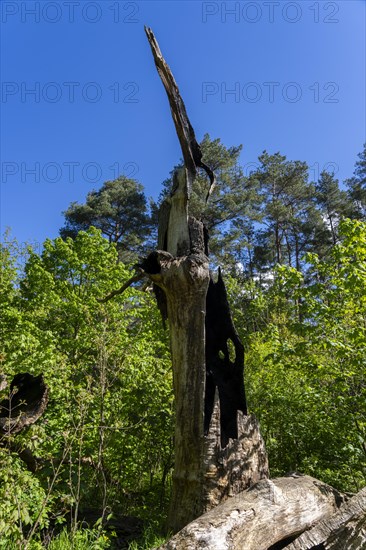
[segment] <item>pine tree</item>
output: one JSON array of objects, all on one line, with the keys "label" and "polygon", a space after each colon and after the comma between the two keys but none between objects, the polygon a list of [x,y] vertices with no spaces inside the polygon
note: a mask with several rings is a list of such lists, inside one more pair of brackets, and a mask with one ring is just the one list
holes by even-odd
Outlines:
[{"label": "pine tree", "polygon": [[[346,192],[340,189],[338,180],[334,178],[334,174],[324,171],[323,170],[316,185],[316,201],[320,209],[325,225],[323,240],[326,239],[326,235],[328,234],[328,241],[335,246],[338,240],[338,225],[341,218],[349,213],[350,206],[347,194]],[[328,244],[330,243],[324,242],[322,244]],[[322,245],[320,241],[318,245]]]},{"label": "pine tree", "polygon": [[355,164],[354,176],[345,182],[348,188],[349,196],[353,204],[353,210],[352,214],[354,218],[365,220],[366,218],[366,142],[362,152],[358,154],[359,160]]},{"label": "pine tree", "polygon": [[258,158],[262,166],[250,177],[257,182],[261,199],[261,226],[257,232],[257,241],[254,252],[254,259],[256,266],[259,271],[273,268],[275,263],[293,265],[299,268],[302,255],[306,252],[311,245],[311,241],[316,215],[313,201],[314,191],[314,186],[308,182],[308,167],[305,162],[297,161],[289,161],[278,152],[272,155],[265,152]]},{"label": "pine tree", "polygon": [[121,259],[126,262],[134,260],[137,254],[141,253],[143,245],[151,229],[151,222],[147,209],[147,203],[143,188],[137,181],[121,176],[115,180],[105,182],[100,190],[88,192],[85,204],[73,202],[64,213],[66,224],[60,231],[61,236],[74,238],[80,230],[86,230],[91,226],[98,228],[110,241],[117,243]]}]

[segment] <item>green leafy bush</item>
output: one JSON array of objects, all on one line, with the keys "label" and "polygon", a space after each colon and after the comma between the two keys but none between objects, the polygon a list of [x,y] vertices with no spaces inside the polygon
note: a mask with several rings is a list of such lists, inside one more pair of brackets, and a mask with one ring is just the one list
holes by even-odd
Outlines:
[{"label": "green leafy bush", "polygon": [[18,457],[12,454],[3,448],[0,448],[0,548],[7,550],[11,544],[20,544],[25,541],[31,528],[36,522],[40,529],[48,527],[48,516],[49,508],[47,504],[46,494],[37,478],[28,471]]},{"label": "green leafy bush", "polygon": [[345,220],[339,227],[341,242],[334,247],[326,258],[320,259],[314,254],[307,256],[307,270],[305,275],[290,267],[282,266],[277,267],[274,283],[267,289],[258,288],[252,296],[250,311],[257,313],[256,330],[246,330],[243,334],[246,345],[246,374],[249,406],[259,417],[269,453],[271,474],[276,475],[296,470],[311,474],[341,489],[352,491],[359,490],[366,482],[366,381],[365,374],[366,354],[366,225],[358,221]]}]

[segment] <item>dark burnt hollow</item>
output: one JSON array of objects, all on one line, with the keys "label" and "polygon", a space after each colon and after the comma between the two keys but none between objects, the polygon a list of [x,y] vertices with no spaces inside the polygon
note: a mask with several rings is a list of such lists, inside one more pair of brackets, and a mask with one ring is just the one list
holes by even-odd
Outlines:
[{"label": "dark burnt hollow", "polygon": [[10,386],[11,398],[3,399],[0,403],[0,432],[7,433],[17,433],[27,426],[34,423],[43,413],[47,405],[48,399],[48,389],[44,382],[42,375],[34,376],[28,373],[19,373],[13,379]]},{"label": "dark burnt hollow", "polygon": [[141,268],[144,271],[149,274],[157,274],[161,272],[161,268],[158,259],[158,251],[153,251],[145,258],[139,263],[138,262],[137,267]]},{"label": "dark burnt hollow", "polygon": [[[207,436],[214,405],[215,389],[218,388],[220,407],[221,448],[225,448],[231,438],[235,439],[238,437],[237,412],[242,411],[246,416],[247,410],[243,376],[244,366],[244,348],[234,327],[230,312],[225,285],[219,269],[218,280],[215,284],[211,277],[207,294],[206,305],[206,380],[205,403],[204,431]],[[228,345],[230,339],[235,348],[235,358],[231,361]]]}]

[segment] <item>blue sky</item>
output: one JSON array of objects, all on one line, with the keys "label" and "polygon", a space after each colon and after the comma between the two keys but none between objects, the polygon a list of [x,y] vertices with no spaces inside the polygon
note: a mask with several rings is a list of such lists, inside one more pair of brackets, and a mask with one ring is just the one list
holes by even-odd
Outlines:
[{"label": "blue sky", "polygon": [[314,179],[323,168],[334,169],[341,182],[352,174],[357,156],[366,140],[365,101],[365,6],[364,0],[328,1],[259,1],[231,2],[167,1],[129,2],[114,0],[1,1],[1,227],[9,227],[20,242],[42,243],[46,237],[56,237],[63,222],[62,212],[73,201],[83,202],[87,192],[122,173],[136,178],[144,185],[148,196],[157,197],[163,181],[181,156],[164,89],[156,72],[143,26],[151,26],[179,86],[198,139],[208,132],[212,138],[220,137],[226,146],[243,144],[242,163],[249,171],[263,150],[285,154],[288,159],[308,161]]}]

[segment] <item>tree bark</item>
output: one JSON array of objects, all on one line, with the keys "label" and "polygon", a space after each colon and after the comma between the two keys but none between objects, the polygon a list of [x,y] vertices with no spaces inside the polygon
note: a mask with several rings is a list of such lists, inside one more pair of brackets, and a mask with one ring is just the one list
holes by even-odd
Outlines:
[{"label": "tree bark", "polygon": [[[172,494],[168,519],[169,529],[175,532],[202,513],[202,480],[204,408],[205,365],[205,341],[204,326],[207,288],[209,283],[208,261],[205,255],[191,254],[181,257],[174,257],[167,252],[159,251],[144,262],[143,267],[154,282],[164,291],[167,301],[167,309],[169,321],[176,417],[175,428],[175,459]],[[159,272],[151,274],[150,271],[154,260],[159,267]]]},{"label": "tree bark", "polygon": [[216,390],[215,399],[215,404],[208,433],[205,438],[203,466],[204,470],[203,493],[202,499],[203,505],[203,512],[207,512],[234,495],[238,494],[259,481],[269,476],[268,459],[263,439],[260,433],[258,421],[254,415],[245,416],[240,410],[237,414],[238,437],[234,439],[230,439],[228,445],[223,448],[221,444],[220,406],[218,398],[218,394]]},{"label": "tree bark", "polygon": [[[188,207],[190,194],[198,168],[204,168],[210,180],[209,195],[215,183],[215,177],[211,169],[202,161],[202,153],[187,115],[184,103],[169,67],[163,57],[151,29],[145,29],[154,58],[155,64],[168,96],[173,119],[182,150],[185,166],[174,173],[172,192],[164,201],[159,211],[158,250],[151,254],[139,265],[154,283],[157,300],[163,319],[169,321],[176,417],[175,430],[175,459],[172,494],[168,519],[168,529],[175,532],[215,504],[268,474],[268,466],[262,441],[254,417],[246,422],[241,419],[238,426],[238,412],[247,415],[243,376],[244,362],[244,350],[232,321],[224,283],[220,272],[216,283],[209,275],[207,235],[201,222],[189,216]],[[215,394],[219,413],[213,415]],[[243,439],[254,436],[252,442],[245,444]]]},{"label": "tree bark", "polygon": [[308,550],[312,549],[325,550],[344,550],[349,549],[356,550],[366,548],[366,488],[365,488],[347,502],[343,504],[339,510],[329,518],[323,520],[318,523],[311,529],[300,536],[292,543],[286,546],[286,550]]},{"label": "tree bark", "polygon": [[342,495],[329,486],[308,476],[291,476],[287,477],[261,481],[242,493],[231,498],[186,526],[169,541],[161,546],[159,550],[267,550],[271,548],[283,548],[286,540],[299,534],[313,526],[318,521],[331,516],[343,501]]}]

